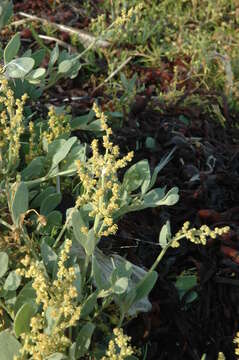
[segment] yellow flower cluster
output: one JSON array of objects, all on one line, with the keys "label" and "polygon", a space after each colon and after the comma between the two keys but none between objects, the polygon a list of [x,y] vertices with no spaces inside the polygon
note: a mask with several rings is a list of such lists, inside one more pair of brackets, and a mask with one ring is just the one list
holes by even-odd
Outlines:
[{"label": "yellow flower cluster", "polygon": [[91,21],[90,30],[97,35],[99,35],[103,33],[107,27],[106,16],[106,14],[100,14],[102,15],[98,15],[97,18],[93,18]]},{"label": "yellow flower cluster", "polygon": [[113,331],[114,335],[114,339],[109,341],[108,348],[106,355],[100,360],[106,360],[110,359],[111,360],[122,360],[126,358],[134,353],[132,346],[129,343],[131,339],[130,337],[124,334],[122,329],[120,328],[115,328]]},{"label": "yellow flower cluster", "polygon": [[119,156],[119,146],[114,146],[110,139],[112,132],[111,128],[107,124],[107,119],[104,113],[100,111],[96,104],[94,104],[93,109],[97,117],[101,122],[101,127],[105,134],[103,137],[103,146],[105,150],[105,154],[101,155],[99,151],[98,140],[93,140],[91,145],[92,151],[92,156],[85,164],[77,160],[78,175],[83,185],[84,191],[78,198],[76,204],[77,208],[78,207],[90,202],[92,209],[90,216],[94,218],[98,217],[99,222],[103,222],[100,228],[97,232],[97,237],[106,236],[113,234],[117,231],[117,226],[113,221],[114,214],[119,208],[120,186],[117,175],[118,170],[125,167],[133,158],[133,152],[129,152],[127,155],[120,159]]},{"label": "yellow flower cluster", "polygon": [[114,40],[115,34],[119,40],[119,34],[124,32],[123,36],[124,34],[125,36],[125,28],[132,20],[133,16],[135,16],[134,24],[137,25],[142,10],[144,6],[143,3],[139,3],[139,4],[131,8],[127,11],[124,7],[114,21],[111,24],[111,25],[107,27],[106,17],[105,14],[103,14],[99,15],[96,19],[92,19],[91,24],[91,31],[92,31],[98,35],[100,35],[104,37],[109,38],[110,41]]},{"label": "yellow flower cluster", "polygon": [[133,7],[131,7],[127,12],[125,8],[123,9],[122,9],[121,13],[116,19],[114,22],[114,27],[117,27],[115,28],[128,24],[134,15],[136,15],[137,19],[136,23],[138,20],[138,18],[140,13],[143,8],[143,3],[139,3],[139,4]]},{"label": "yellow flower cluster", "polygon": [[[33,279],[32,287],[36,292],[36,303],[42,306],[42,312],[32,317],[30,325],[32,332],[22,334],[23,346],[21,350],[22,357],[16,360],[24,360],[24,354],[30,354],[33,360],[43,360],[48,356],[57,351],[63,352],[71,345],[71,341],[65,335],[65,330],[70,327],[75,326],[80,317],[81,311],[81,306],[77,306],[77,289],[73,284],[76,278],[74,267],[65,268],[65,263],[68,259],[70,250],[72,244],[71,240],[66,240],[64,247],[59,256],[57,278],[52,283],[48,278],[41,266],[41,264],[31,260],[28,254],[21,262],[27,269],[18,269],[17,272],[24,277]],[[49,310],[51,317],[55,320],[55,325],[50,333],[44,331],[46,324],[46,317]]]},{"label": "yellow flower cluster", "polygon": [[48,113],[49,121],[48,119],[49,130],[44,132],[43,135],[47,140],[49,144],[50,143],[54,140],[61,136],[66,134],[70,134],[71,129],[70,124],[70,115],[66,113],[70,110],[68,108],[65,113],[57,114],[56,109],[52,106],[51,106]]},{"label": "yellow flower cluster", "polygon": [[216,360],[226,360],[225,355],[224,356],[223,352],[219,352],[218,355],[218,359]]},{"label": "yellow flower cluster", "polygon": [[206,225],[202,225],[199,229],[193,228],[189,229],[190,223],[188,220],[187,222],[185,222],[181,230],[178,231],[175,236],[171,245],[173,247],[179,247],[179,239],[183,238],[184,237],[190,241],[196,244],[200,244],[205,245],[208,237],[214,239],[219,235],[219,236],[225,234],[231,229],[227,226],[221,228],[215,227],[213,231]]},{"label": "yellow flower cluster", "polygon": [[237,332],[235,337],[233,341],[236,347],[235,348],[235,353],[239,359],[239,332]]},{"label": "yellow flower cluster", "polygon": [[0,82],[1,87],[0,90],[1,95],[0,98],[0,104],[2,108],[0,115],[0,150],[6,147],[9,149],[9,154],[8,161],[13,164],[17,161],[19,157],[20,146],[20,138],[24,131],[23,122],[23,111],[25,103],[27,99],[27,95],[25,94],[19,99],[15,99],[14,94],[8,83],[7,79],[1,79]]},{"label": "yellow flower cluster", "polygon": [[28,163],[36,157],[40,155],[42,152],[42,142],[40,138],[40,144],[38,139],[36,142],[36,135],[34,125],[35,124],[31,121],[30,121],[28,126],[29,134],[30,134],[29,139],[29,150],[25,157],[26,163]]},{"label": "yellow flower cluster", "polygon": [[28,126],[30,135],[29,140],[29,151],[27,155],[25,157],[27,163],[28,163],[33,159],[35,155],[35,150],[34,152],[35,146],[35,141],[34,143],[35,136],[34,127],[34,123],[31,121],[30,121]]}]

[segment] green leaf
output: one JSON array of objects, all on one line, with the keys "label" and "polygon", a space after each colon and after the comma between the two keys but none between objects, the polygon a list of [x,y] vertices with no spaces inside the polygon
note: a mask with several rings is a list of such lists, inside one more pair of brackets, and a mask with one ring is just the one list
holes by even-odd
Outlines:
[{"label": "green leaf", "polygon": [[[77,239],[81,237],[82,231],[81,233],[81,228],[86,226],[86,223],[85,223],[80,211],[78,210],[74,210],[74,212],[72,214],[72,221],[73,229],[75,229],[75,233],[74,233]],[[86,238],[86,236],[84,233],[83,236],[84,234]]]},{"label": "green leaf", "polygon": [[14,309],[15,315],[22,306],[24,304],[27,302],[34,304],[35,304],[36,294],[35,290],[32,287],[32,282],[28,282],[20,291],[18,295],[14,306]]},{"label": "green leaf", "polygon": [[91,338],[95,329],[95,325],[92,323],[88,322],[82,327],[77,337],[76,344],[77,358],[81,358],[82,357],[86,354],[89,349],[91,342]]},{"label": "green leaf", "polygon": [[69,70],[70,72],[70,70],[73,65],[73,64],[72,60],[65,60],[61,62],[58,66],[58,73],[60,73],[64,74],[68,72]]},{"label": "green leaf", "polygon": [[31,57],[32,55],[32,51],[33,50],[29,49],[25,51],[22,56],[25,57]]},{"label": "green leaf", "polygon": [[62,213],[59,211],[55,210],[51,212],[47,215],[47,224],[44,228],[45,231],[47,232],[51,231],[52,228],[56,226],[60,226],[62,223]]},{"label": "green leaf", "polygon": [[[177,288],[179,295],[180,299],[182,299],[184,295],[197,285],[197,276],[195,275],[185,275],[178,277],[175,283],[175,287]],[[189,302],[191,302],[196,299],[195,295],[193,295]]]},{"label": "green leaf", "polygon": [[57,256],[56,254],[48,244],[44,241],[43,241],[41,245],[41,253],[44,264],[49,273],[52,274],[57,262]]},{"label": "green leaf", "polygon": [[135,288],[133,288],[127,295],[128,300],[129,298],[128,307],[128,308],[135,303],[140,300],[148,296],[148,295],[154,286],[157,280],[158,275],[156,271],[151,271],[147,273],[140,283],[137,284]]},{"label": "green leaf", "polygon": [[76,277],[74,281],[73,282],[73,286],[75,286],[77,290],[78,296],[78,300],[81,301],[82,295],[82,280],[80,268],[78,264],[74,264],[73,268],[74,268],[75,273]]},{"label": "green leaf", "polygon": [[16,302],[16,291],[6,291],[6,295],[5,293],[4,296],[3,296],[5,300],[6,305],[10,305],[10,307],[14,306]]},{"label": "green leaf", "polygon": [[25,181],[30,180],[43,176],[44,174],[45,157],[41,156],[42,157],[37,157],[33,159],[21,173],[21,179]]},{"label": "green leaf", "polygon": [[6,279],[4,284],[3,289],[9,291],[13,291],[17,289],[20,285],[21,281],[21,276],[16,273],[16,271],[11,271]]},{"label": "green leaf", "polygon": [[165,194],[165,187],[163,188],[156,188],[150,191],[146,194],[144,195],[143,200],[143,207],[156,207],[160,205],[160,200],[161,202],[163,198],[164,200]]},{"label": "green leaf", "polygon": [[143,174],[142,172],[141,176],[144,176],[143,181],[141,187],[141,194],[144,195],[147,191],[150,185],[151,179],[150,166],[149,168],[148,160],[144,165]]},{"label": "green leaf", "polygon": [[38,50],[33,53],[32,53],[31,57],[34,59],[35,63],[35,67],[39,67],[41,64],[46,54],[46,50],[44,49],[40,49]]},{"label": "green leaf", "polygon": [[30,332],[30,322],[31,318],[35,315],[38,309],[38,306],[35,304],[28,302],[24,304],[23,304],[21,308],[18,311],[15,317],[14,322],[14,329],[16,337],[19,337],[22,333],[26,333]]},{"label": "green leaf", "polygon": [[93,110],[91,110],[88,114],[77,117],[71,120],[71,129],[74,130],[89,130],[88,128],[89,126],[97,121],[99,123],[98,128],[98,130],[101,130],[100,121],[96,120],[92,122],[95,116],[95,114]]},{"label": "green leaf", "polygon": [[46,190],[41,191],[41,193],[32,201],[31,206],[32,208],[36,208],[40,207],[42,202],[51,194],[57,193],[55,187],[51,186],[50,186],[45,189]]},{"label": "green leaf", "polygon": [[69,350],[69,360],[76,360],[76,342],[73,342],[70,347]]},{"label": "green leaf", "polygon": [[145,141],[145,147],[148,149],[152,150],[152,151],[156,149],[156,142],[155,138],[151,137],[152,136],[147,136],[146,140]]},{"label": "green leaf", "polygon": [[136,294],[135,301],[138,301],[143,298],[147,296],[149,296],[148,295],[154,286],[157,280],[158,276],[157,272],[155,271],[151,271],[153,272],[148,272],[144,279],[143,280],[139,285],[140,286],[136,286]]},{"label": "green leaf", "polygon": [[88,256],[91,256],[94,252],[97,240],[97,237],[96,239],[94,228],[92,228],[88,231],[87,238],[87,239],[84,247],[86,252]]},{"label": "green leaf", "polygon": [[157,188],[152,190],[145,195],[143,199],[143,204],[141,208],[155,207],[164,205],[171,206],[175,204],[178,201],[179,197],[178,193],[178,189],[179,188],[175,187],[168,191],[166,195],[165,194],[165,188]]},{"label": "green leaf", "polygon": [[17,54],[19,50],[21,42],[20,41],[20,37],[19,33],[16,33],[11,39],[8,43],[6,47],[5,46],[4,55],[4,63],[5,65],[11,61]]},{"label": "green leaf", "polygon": [[126,89],[124,90],[130,90],[128,89],[129,85],[129,82],[124,73],[120,73],[120,79],[124,88]]},{"label": "green leaf", "polygon": [[49,172],[49,174],[55,169],[62,160],[64,160],[67,155],[70,151],[72,147],[77,140],[77,137],[72,137],[65,141],[64,146],[61,146],[59,150],[53,155],[52,162],[52,166]]},{"label": "green leaf", "polygon": [[98,291],[96,291],[90,295],[82,305],[81,314],[80,318],[83,319],[87,317],[93,310],[97,303],[97,301]]},{"label": "green leaf", "polygon": [[145,182],[144,188],[145,187],[146,187],[149,182],[150,184],[150,178],[151,178],[150,174],[150,170],[148,162],[148,160],[142,160],[137,163],[131,166],[125,173],[123,180],[123,187],[128,191],[126,192],[131,192],[135,190],[139,187],[140,187],[143,182]]},{"label": "green leaf", "polygon": [[93,275],[97,288],[100,290],[104,289],[109,287],[105,282],[102,277],[102,273],[100,267],[98,263],[95,255],[93,253],[92,258],[92,269]]},{"label": "green leaf", "polygon": [[93,228],[89,230],[87,235],[81,232],[81,228],[86,226],[86,225],[79,211],[77,210],[73,212],[72,217],[72,222],[73,230],[76,240],[79,242],[86,252],[89,257],[93,254],[96,244],[97,239],[96,239],[95,235],[94,230]]},{"label": "green leaf", "polygon": [[9,20],[13,13],[13,6],[12,1],[4,0],[1,1],[0,10],[0,30],[5,26],[6,26]]},{"label": "green leaf", "polygon": [[99,119],[93,121],[87,125],[86,126],[82,126],[81,130],[88,131],[96,132],[101,131],[102,131],[101,122]]},{"label": "green leaf", "polygon": [[77,167],[76,160],[78,160],[85,161],[86,155],[85,157],[86,151],[86,145],[79,144],[75,144],[72,148],[68,155],[66,157],[64,161],[64,162],[61,163],[60,168],[60,172],[72,170],[73,171],[77,171]]},{"label": "green leaf", "polygon": [[129,279],[127,277],[123,277],[116,280],[116,281],[112,286],[112,291],[116,294],[122,294],[127,290],[129,283]]},{"label": "green leaf", "polygon": [[1,356],[1,360],[13,360],[14,356],[20,355],[19,350],[21,349],[21,345],[17,340],[9,331],[10,330],[7,330],[0,332],[0,342]]},{"label": "green leaf", "polygon": [[44,76],[46,72],[45,68],[38,68],[33,70],[27,75],[26,80],[32,84],[37,84],[41,81]]},{"label": "green leaf", "polygon": [[177,148],[178,147],[174,147],[170,152],[170,153],[164,156],[161,160],[159,164],[155,167],[151,180],[150,185],[148,190],[152,188],[154,185],[156,181],[158,173],[164,168],[171,159],[173,154]]},{"label": "green leaf", "polygon": [[12,215],[13,221],[16,227],[18,228],[21,215],[25,213],[28,209],[28,190],[27,185],[23,182],[21,182],[16,185],[17,186],[12,202]]},{"label": "green leaf", "polygon": [[[52,161],[53,156],[65,145],[66,141],[65,139],[61,139],[59,138],[55,140],[48,144],[47,141],[43,142],[44,151],[48,152],[47,153],[47,162]],[[43,139],[44,141],[44,138]]]},{"label": "green leaf", "polygon": [[[198,293],[195,291],[190,291],[187,295],[186,293],[185,303],[188,304],[192,303],[192,302],[198,298]],[[182,298],[181,295],[180,298]]]},{"label": "green leaf", "polygon": [[0,252],[0,278],[4,276],[8,269],[8,265],[9,259],[8,254],[4,252]]},{"label": "green leaf", "polygon": [[87,126],[87,124],[91,122],[94,118],[95,113],[94,112],[92,109],[88,114],[79,116],[72,119],[70,123],[71,125],[71,129],[74,130],[78,130],[83,128],[81,127]]},{"label": "green leaf", "polygon": [[32,58],[28,57],[23,57],[21,58],[15,59],[10,62],[6,65],[6,70],[5,72],[6,76],[10,77],[11,78],[23,78],[31,71],[34,66],[34,61]]},{"label": "green leaf", "polygon": [[166,224],[165,223],[161,229],[159,239],[159,243],[162,248],[166,247],[170,238],[171,238],[171,234],[170,223],[171,222],[167,221]]},{"label": "green leaf", "polygon": [[45,216],[49,215],[50,213],[51,212],[61,203],[62,197],[61,193],[53,193],[55,194],[51,194],[46,198],[42,201],[40,208],[40,214],[44,215]]},{"label": "green leaf", "polygon": [[51,52],[49,63],[49,67],[55,66],[54,65],[58,59],[59,55],[59,48],[57,42],[54,48]]},{"label": "green leaf", "polygon": [[178,193],[178,189],[177,187],[173,187],[173,188],[169,190],[164,199],[162,200],[160,205],[164,205],[171,206],[178,202],[179,197]]},{"label": "green leaf", "polygon": [[29,201],[32,201],[38,193],[38,190],[30,190],[29,193]]},{"label": "green leaf", "polygon": [[130,278],[133,271],[133,268],[131,263],[126,260],[123,260],[125,261],[118,265],[117,266],[113,271],[111,275],[111,283],[113,284],[119,279],[125,277]]}]

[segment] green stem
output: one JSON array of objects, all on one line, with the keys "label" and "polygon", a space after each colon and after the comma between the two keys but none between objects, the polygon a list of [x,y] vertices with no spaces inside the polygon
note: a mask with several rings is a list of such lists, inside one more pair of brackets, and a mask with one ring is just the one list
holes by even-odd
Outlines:
[{"label": "green stem", "polygon": [[46,46],[42,40],[38,35],[38,34],[35,30],[32,24],[33,23],[29,23],[29,25],[32,35],[39,46],[40,47],[44,48],[50,56],[51,53],[51,50]]},{"label": "green stem", "polygon": [[[135,287],[135,290],[140,287],[145,280],[149,275],[149,274],[155,270],[159,263],[160,262],[167,251],[170,246],[171,248],[172,243],[175,241],[177,241],[185,237],[185,234],[181,235],[180,235],[177,237],[172,238],[168,243],[161,251],[157,258],[151,267],[147,272],[143,278],[139,281]],[[133,303],[132,301],[129,305],[127,310],[123,313],[121,315],[119,322],[118,327],[121,327],[126,313],[127,313],[127,311]]]},{"label": "green stem", "polygon": [[67,171],[63,171],[54,176],[48,175],[45,176],[34,180],[26,181],[25,182],[26,185],[29,186],[34,185],[47,181],[52,178],[56,176],[62,176],[71,174],[74,175],[75,171],[71,170],[65,170]]},{"label": "green stem", "polygon": [[83,56],[92,48],[93,48],[96,43],[99,39],[100,38],[97,38],[93,41],[92,41],[88,47],[75,58],[74,59],[74,60],[78,60],[79,59]]},{"label": "green stem", "polygon": [[[170,246],[171,248],[172,243],[175,241],[177,241],[185,237],[184,233],[183,235],[181,235],[175,238],[171,239],[171,241],[169,241],[169,242],[161,251],[154,263],[151,267],[147,273],[149,273],[155,270],[156,266],[157,267],[159,263],[160,262],[167,251]],[[137,284],[139,285],[144,279],[144,278]],[[144,275],[147,276],[147,275],[148,274]]]},{"label": "green stem", "polygon": [[97,233],[98,228],[101,217],[100,213],[99,215],[98,213],[95,217],[94,224],[93,226],[95,234]]},{"label": "green stem", "polygon": [[71,218],[73,213],[77,208],[76,206],[73,208],[72,208],[67,218],[66,219],[65,223],[62,228],[58,236],[57,237],[57,238],[53,245],[53,248],[55,248],[59,242],[64,233],[69,222]]}]

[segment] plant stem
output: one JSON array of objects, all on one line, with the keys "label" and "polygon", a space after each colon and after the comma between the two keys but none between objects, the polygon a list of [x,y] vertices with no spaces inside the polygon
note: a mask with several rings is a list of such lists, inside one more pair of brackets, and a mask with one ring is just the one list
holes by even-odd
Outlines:
[{"label": "plant stem", "polygon": [[44,182],[56,176],[61,176],[68,175],[72,174],[73,176],[76,171],[74,170],[65,170],[67,171],[63,171],[53,176],[49,175],[47,175],[43,177],[33,180],[23,182],[28,186],[29,186],[41,183],[42,182]]},{"label": "plant stem", "polygon": [[56,241],[54,242],[53,247],[54,248],[56,247],[65,231],[68,224],[71,218],[73,213],[76,209],[76,205],[74,208],[72,208],[67,218],[66,219],[65,223],[62,228],[58,236],[57,237]]},{"label": "plant stem", "polygon": [[[172,243],[175,241],[177,241],[185,237],[184,233],[183,235],[181,235],[177,237],[170,240],[169,242],[161,251],[154,263],[151,267],[147,273],[154,271],[157,266],[158,266],[159,262],[160,262],[167,251],[170,246],[171,248]],[[140,281],[143,281],[144,277],[143,279]]]},{"label": "plant stem", "polygon": [[[172,238],[168,243],[161,251],[157,258],[151,267],[147,272],[143,278],[138,282],[134,289],[135,290],[139,288],[143,284],[145,280],[149,275],[151,273],[155,270],[159,263],[162,259],[165,254],[174,241],[177,241],[185,237],[185,234],[181,235],[180,235],[177,237]],[[124,319],[125,315],[134,302],[134,298],[128,305],[128,308],[121,315],[118,326],[119,327],[121,326]]]}]

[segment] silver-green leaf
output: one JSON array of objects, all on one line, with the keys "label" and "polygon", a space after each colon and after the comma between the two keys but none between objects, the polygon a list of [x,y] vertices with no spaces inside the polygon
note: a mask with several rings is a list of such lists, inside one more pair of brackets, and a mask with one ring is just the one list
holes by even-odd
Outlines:
[{"label": "silver-green leaf", "polygon": [[14,59],[14,58],[17,54],[19,50],[21,42],[20,41],[20,37],[19,33],[16,33],[11,39],[8,43],[6,47],[5,46],[4,55],[4,63],[5,65],[9,63],[10,61]]}]

